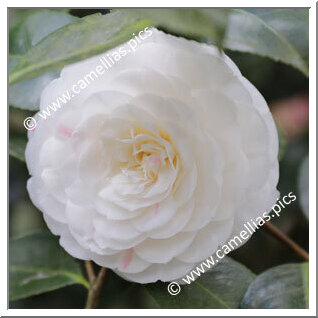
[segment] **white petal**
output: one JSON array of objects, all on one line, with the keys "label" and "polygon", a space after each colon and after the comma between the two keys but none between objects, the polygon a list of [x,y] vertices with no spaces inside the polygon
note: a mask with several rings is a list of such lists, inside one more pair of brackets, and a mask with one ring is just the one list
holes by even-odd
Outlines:
[{"label": "white petal", "polygon": [[175,259],[174,259],[168,263],[164,264],[153,264],[146,269],[142,272],[137,274],[132,274],[124,273],[119,271],[115,271],[118,275],[128,280],[134,281],[142,284],[155,282],[159,280],[163,281],[163,282],[175,280],[182,277],[194,268],[194,264],[192,264],[181,262]]},{"label": "white petal", "polygon": [[[169,238],[178,233],[182,231],[182,230],[188,222],[194,212],[195,204],[194,198],[193,197],[188,201],[175,212],[172,218],[170,218],[168,222],[161,226],[156,228],[149,232],[148,237],[155,239],[160,239]],[[160,213],[160,209],[158,208],[157,214]]]},{"label": "white petal", "polygon": [[195,232],[181,232],[176,235],[170,238],[166,239],[148,239],[143,242],[135,247],[136,254],[142,259],[152,263],[166,263],[172,260],[176,256],[180,254],[189,247],[195,236]]},{"label": "white petal", "polygon": [[229,219],[224,221],[214,222],[213,221],[199,231],[191,244],[184,253],[177,256],[178,260],[189,263],[194,263],[199,262],[204,260],[213,254],[217,249],[221,245],[226,242],[230,235],[233,227],[233,219]]}]

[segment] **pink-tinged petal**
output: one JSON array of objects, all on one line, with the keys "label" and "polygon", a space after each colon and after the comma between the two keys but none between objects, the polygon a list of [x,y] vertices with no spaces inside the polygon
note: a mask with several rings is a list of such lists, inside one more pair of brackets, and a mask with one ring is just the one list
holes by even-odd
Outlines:
[{"label": "pink-tinged petal", "polygon": [[161,160],[160,156],[155,156],[150,159],[151,163],[157,164],[161,162]]},{"label": "pink-tinged petal", "polygon": [[70,129],[70,128],[63,125],[60,125],[59,128],[59,132],[60,132],[64,135],[68,137],[71,137],[73,133],[73,129]]},{"label": "pink-tinged petal", "polygon": [[160,207],[159,203],[156,203],[155,206],[155,214],[157,215],[159,212],[159,207]]},{"label": "pink-tinged petal", "polygon": [[133,257],[134,251],[134,249],[133,248],[129,248],[131,249],[127,250],[126,254],[124,255],[123,262],[123,268],[124,270],[127,269],[131,262]]}]

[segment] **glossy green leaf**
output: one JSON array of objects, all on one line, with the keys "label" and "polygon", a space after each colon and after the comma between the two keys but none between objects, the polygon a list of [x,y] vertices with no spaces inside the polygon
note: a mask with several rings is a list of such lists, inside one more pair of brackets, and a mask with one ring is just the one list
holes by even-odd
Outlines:
[{"label": "glossy green leaf", "polygon": [[66,13],[70,11],[70,9],[52,9],[54,8],[47,10],[49,9],[37,8],[39,9],[33,8],[22,9],[18,8],[8,8],[8,14],[9,26],[10,30],[12,28],[23,19],[28,16],[35,13],[35,12],[48,11],[60,12],[64,12]]},{"label": "glossy green leaf", "polygon": [[246,52],[268,57],[273,59],[293,66],[308,76],[308,9],[257,9],[248,11],[232,9],[231,10],[217,9],[125,9],[126,13],[137,14],[141,17],[150,18],[155,26],[160,27],[170,32],[187,36],[212,39],[220,46],[221,44],[225,48],[237,51]]},{"label": "glossy green leaf", "polygon": [[[17,24],[10,30],[9,43],[10,54],[14,54],[14,57],[10,57],[10,70],[22,58],[18,55],[24,54],[35,45],[48,35],[58,29],[78,19],[62,11],[62,12],[47,10],[41,10],[28,15]],[[14,84],[9,86],[9,104],[15,107],[32,110],[38,109],[41,94],[45,86],[59,76],[59,71],[46,73],[37,77]]]},{"label": "glossy green leaf", "polygon": [[[264,9],[258,9],[258,15],[242,10],[237,10],[233,9],[229,16],[229,20],[225,37],[223,44],[225,48],[237,51],[247,52],[267,57],[293,66],[308,76],[308,64],[304,58],[308,55],[308,16],[303,10],[289,9],[279,9],[277,15],[272,12],[266,13]],[[303,36],[302,42],[297,39],[298,36]],[[307,47],[302,44],[303,42],[307,42]],[[272,20],[270,14],[274,14]]]},{"label": "glossy green leaf", "polygon": [[253,280],[255,276],[251,271],[242,265],[228,257],[226,257],[217,265],[205,273],[195,281],[190,284],[181,285],[181,290],[179,294],[173,296],[168,293],[167,289],[168,283],[158,283],[145,285],[153,300],[155,305],[159,308],[239,308],[240,303],[249,285]]},{"label": "glossy green leaf", "polygon": [[41,41],[41,40],[54,31],[74,21],[78,20],[78,18],[68,14],[64,12],[60,12],[47,10],[43,10],[41,11],[37,11],[34,13],[27,16],[18,23],[10,30],[9,37],[9,53],[11,54],[20,55],[24,54],[32,47]]},{"label": "glossy green leaf", "polygon": [[265,9],[255,8],[253,9],[246,10],[256,15],[275,30],[287,39],[290,44],[294,46],[304,60],[308,62],[309,50],[309,8],[267,8]]},{"label": "glossy green leaf", "polygon": [[303,309],[308,308],[309,282],[309,276],[308,263],[302,263],[298,264],[285,264],[270,269],[257,276],[256,278],[249,287],[242,301],[242,308],[263,309]]},{"label": "glossy green leaf", "polygon": [[114,308],[133,308],[142,307],[143,300],[138,297],[131,297],[141,294],[139,290],[143,290],[143,285],[138,284],[124,280],[112,271],[110,269],[101,295],[99,308],[107,309]]},{"label": "glossy green leaf", "polygon": [[181,34],[182,35],[200,38],[211,38],[216,42],[219,47],[221,47],[226,28],[229,9],[168,9],[132,9],[120,10],[130,14],[135,15],[141,18],[147,18],[151,20],[153,25],[157,27],[161,27],[173,33]]},{"label": "glossy green leaf", "polygon": [[25,161],[25,150],[27,141],[25,138],[19,137],[10,137],[9,140],[9,155],[19,160],[24,161]]},{"label": "glossy green leaf", "polygon": [[149,25],[149,21],[130,16],[120,12],[110,13],[111,14],[101,15],[97,14],[85,17],[67,25],[57,30],[46,37],[36,45],[32,47],[12,69],[9,76],[9,82],[12,84],[19,81],[34,77],[46,72],[59,69],[65,65],[81,60],[105,51],[123,43],[132,37],[134,32],[137,32]]},{"label": "glossy green leaf", "polygon": [[301,164],[298,177],[298,194],[300,205],[303,211],[307,218],[309,218],[309,157],[307,156],[303,161]]},{"label": "glossy green leaf", "polygon": [[15,107],[23,109],[31,110],[35,110],[39,109],[40,102],[40,98],[43,90],[52,80],[56,79],[59,75],[59,71],[53,71],[41,75],[34,78],[28,79],[9,86],[9,105]]},{"label": "glossy green leaf", "polygon": [[79,264],[70,255],[65,252],[58,242],[58,238],[48,233],[37,233],[9,240],[9,296],[10,300],[15,300],[39,294],[57,289],[72,284],[80,284],[86,287],[90,286],[83,276]]}]

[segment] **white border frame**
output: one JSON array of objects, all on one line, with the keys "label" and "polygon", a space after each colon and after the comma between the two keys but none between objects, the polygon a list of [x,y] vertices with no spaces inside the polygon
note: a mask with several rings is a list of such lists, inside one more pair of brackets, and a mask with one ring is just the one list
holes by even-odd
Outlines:
[{"label": "white border frame", "polygon": [[[2,282],[0,292],[0,314],[8,316],[95,316],[118,316],[122,315],[137,316],[159,316],[166,315],[189,316],[193,315],[207,316],[211,315],[216,316],[266,316],[270,315],[285,316],[316,316],[316,199],[316,81],[316,2],[311,0],[297,1],[293,0],[261,1],[241,0],[243,1],[225,0],[209,1],[197,0],[195,1],[185,1],[181,4],[186,7],[208,7],[212,5],[218,7],[310,7],[309,37],[310,45],[309,59],[310,63],[309,78],[309,103],[310,107],[309,128],[309,165],[310,169],[309,180],[310,187],[309,192],[310,213],[309,232],[309,249],[310,253],[309,272],[310,277],[309,294],[309,309],[275,309],[271,310],[259,309],[230,309],[134,309],[97,309],[91,310],[75,309],[7,309],[7,283],[7,261],[2,259],[0,275]],[[0,19],[0,30],[2,39],[7,39],[7,7],[43,7],[66,7],[81,8],[80,4],[87,8],[85,2],[80,3],[76,0],[58,0],[50,1],[30,0],[26,2],[22,0],[6,1],[1,4]],[[1,220],[1,236],[0,243],[2,255],[7,255],[7,223],[7,213],[8,181],[2,176],[1,185],[1,203],[2,207]],[[132,2],[119,0],[113,1],[89,0],[90,7],[106,7],[111,8],[130,7]],[[155,3],[144,1],[136,0],[132,3],[138,7],[178,7],[181,3],[176,0],[162,0]],[[5,121],[8,117],[7,100],[7,91],[2,88],[1,93],[2,107],[0,107],[0,118]],[[7,54],[2,49],[0,59],[2,68],[1,87],[7,87],[7,73],[4,77],[4,72],[7,68]],[[8,126],[2,125],[1,130],[0,141],[3,150],[7,148],[8,132]],[[1,175],[6,176],[8,172],[8,158],[3,156],[1,160]]]}]

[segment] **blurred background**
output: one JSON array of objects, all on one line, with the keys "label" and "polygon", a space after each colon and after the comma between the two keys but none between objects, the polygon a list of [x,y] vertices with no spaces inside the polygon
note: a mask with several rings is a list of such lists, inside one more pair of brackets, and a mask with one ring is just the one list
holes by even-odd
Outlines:
[{"label": "blurred background", "polygon": [[[251,81],[264,96],[270,107],[278,128],[280,139],[280,179],[278,187],[282,197],[292,191],[298,198],[283,210],[280,217],[272,220],[273,224],[308,251],[308,141],[309,137],[308,132],[309,107],[308,100],[308,79],[302,73],[287,65],[275,62],[269,59],[249,54],[233,52],[226,50],[226,54],[235,62],[245,77]],[[34,207],[29,198],[26,189],[28,174],[26,164],[10,156],[9,161],[9,237],[17,236],[36,231],[46,231],[47,229],[40,212]],[[300,258],[279,241],[269,235],[265,230],[260,228],[244,246],[229,255],[244,264],[254,272],[259,273],[273,266],[289,262],[300,262]],[[143,294],[136,284],[126,288],[128,283],[111,273],[106,283],[102,304],[103,308],[147,308],[154,307],[148,295]],[[9,308],[83,308],[87,293],[83,287],[74,285],[63,289],[22,300],[11,302]],[[19,138],[23,141],[26,137],[26,131],[23,125],[24,118],[33,114],[32,112],[24,111],[10,107],[9,112],[9,134]],[[9,10],[10,26],[14,25],[29,10]],[[74,15],[80,17],[97,12],[106,13],[110,10],[82,10],[76,9],[69,12]],[[110,301],[106,295],[110,294],[116,295]]]}]

